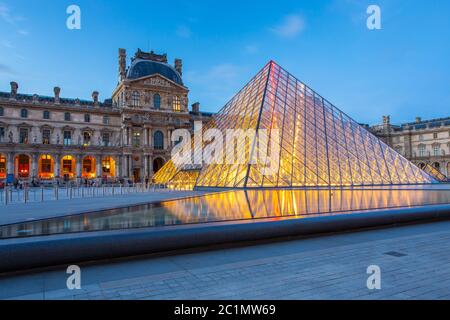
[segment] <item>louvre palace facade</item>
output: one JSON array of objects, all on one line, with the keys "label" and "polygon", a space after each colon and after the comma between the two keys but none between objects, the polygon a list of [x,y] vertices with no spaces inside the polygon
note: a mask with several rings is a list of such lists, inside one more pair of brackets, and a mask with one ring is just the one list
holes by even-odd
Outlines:
[{"label": "louvre palace facade", "polygon": [[155,172],[159,170],[170,157],[170,152],[172,147],[171,132],[179,128],[192,129],[194,121],[207,121],[212,114],[200,112],[198,103],[192,104],[192,110],[188,109],[188,89],[184,84],[182,78],[182,60],[176,58],[173,66],[168,63],[167,56],[138,50],[131,60],[131,64],[127,66],[126,50],[119,48],[118,67],[119,82],[110,99],[101,102],[97,91],[92,92],[92,101],[63,98],[59,87],[54,87],[54,97],[20,93],[19,83],[11,82],[9,92],[0,92],[0,182],[11,182],[15,181],[40,182],[102,180],[114,181],[125,179],[136,181],[150,180]]}]

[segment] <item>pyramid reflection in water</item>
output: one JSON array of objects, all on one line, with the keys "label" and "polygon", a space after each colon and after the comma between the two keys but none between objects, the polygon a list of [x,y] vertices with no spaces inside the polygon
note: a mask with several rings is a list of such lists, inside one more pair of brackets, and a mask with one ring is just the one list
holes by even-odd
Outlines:
[{"label": "pyramid reflection in water", "polygon": [[214,117],[203,129],[216,128],[224,132],[228,129],[257,130],[266,129],[269,136],[272,131],[278,130],[280,135],[277,171],[268,174],[259,155],[264,154],[270,155],[270,150],[258,150],[259,143],[251,139],[242,139],[241,144],[235,148],[244,154],[245,161],[236,164],[206,164],[196,169],[177,168],[170,160],[155,176],[155,182],[182,185],[187,182],[190,187],[218,187],[237,188],[346,186],[379,185],[420,184],[436,182],[432,177],[407,160],[330,103],[275,63],[271,61],[237,94]]}]

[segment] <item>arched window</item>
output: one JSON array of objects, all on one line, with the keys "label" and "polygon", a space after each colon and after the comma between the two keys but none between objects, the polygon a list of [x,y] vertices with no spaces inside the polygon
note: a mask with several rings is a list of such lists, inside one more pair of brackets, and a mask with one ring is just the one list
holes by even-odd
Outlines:
[{"label": "arched window", "polygon": [[164,136],[162,132],[160,131],[156,131],[154,134],[154,149],[159,150],[163,150],[164,148]]},{"label": "arched window", "polygon": [[132,106],[135,106],[136,107],[140,105],[140,95],[138,91],[133,91],[132,96]]},{"label": "arched window", "polygon": [[179,112],[180,110],[181,112],[181,105],[180,98],[177,96],[175,96],[173,100],[173,111]]},{"label": "arched window", "polygon": [[161,105],[161,96],[159,94],[155,94],[153,97],[153,104],[154,108],[159,110]]},{"label": "arched window", "polygon": [[27,118],[28,116],[28,110],[26,109],[21,109],[21,118]]}]

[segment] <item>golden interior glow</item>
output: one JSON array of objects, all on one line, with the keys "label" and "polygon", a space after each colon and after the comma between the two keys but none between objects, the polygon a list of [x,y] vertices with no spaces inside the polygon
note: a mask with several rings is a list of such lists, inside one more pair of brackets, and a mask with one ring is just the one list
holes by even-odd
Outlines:
[{"label": "golden interior glow", "polygon": [[43,155],[39,158],[38,163],[38,177],[43,180],[52,179],[54,178],[54,159],[49,155]]},{"label": "golden interior glow", "polygon": [[[203,129],[218,128],[223,134],[229,129],[243,129],[266,130],[269,136],[276,130],[280,131],[279,158],[271,155],[270,144],[261,146],[255,140],[241,139],[241,144],[234,147],[233,151],[239,150],[245,157],[244,164],[207,164],[202,167],[196,182],[197,187],[259,188],[264,187],[315,187],[419,184],[436,182],[431,176],[418,168],[364,128],[275,63],[270,62],[235,96],[213,118]],[[168,183],[181,171],[187,168],[176,168],[170,160],[154,178],[159,183]],[[269,175],[265,168],[265,160],[269,160],[279,170]],[[203,152],[200,148],[193,153]],[[262,159],[257,155],[264,155]]]},{"label": "golden interior glow", "polygon": [[116,176],[115,169],[115,160],[111,157],[104,157],[102,160],[102,176],[105,177],[114,177]]},{"label": "golden interior glow", "polygon": [[90,156],[87,156],[83,158],[82,163],[82,178],[88,179],[92,179],[96,178],[96,161],[94,157]]},{"label": "golden interior glow", "polygon": [[60,168],[61,173],[61,177],[66,177],[70,179],[74,178],[76,174],[75,170],[76,170],[75,166],[76,166],[75,158],[74,157],[70,155],[65,155],[61,160],[61,170]]},{"label": "golden interior glow", "polygon": [[4,179],[6,178],[7,168],[7,162],[6,157],[2,154],[0,154],[0,179]]}]

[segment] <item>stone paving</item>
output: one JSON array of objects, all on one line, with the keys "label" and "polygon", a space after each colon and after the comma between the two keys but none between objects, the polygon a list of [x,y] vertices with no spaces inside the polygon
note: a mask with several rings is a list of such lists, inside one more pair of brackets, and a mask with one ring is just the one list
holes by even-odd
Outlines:
[{"label": "stone paving", "polygon": [[[450,222],[437,222],[428,224],[407,226],[278,242],[267,243],[235,248],[217,248],[207,251],[166,256],[124,260],[101,264],[82,266],[82,289],[70,291],[65,288],[67,274],[61,269],[30,274],[4,276],[0,278],[0,298],[5,299],[236,299],[428,299],[450,299],[450,251],[448,247],[450,240]],[[378,265],[381,269],[381,290],[369,290],[366,285],[368,276],[366,272],[369,265]]]},{"label": "stone paving", "polygon": [[13,203],[8,205],[0,204],[0,225],[15,223],[20,222],[61,216],[81,213],[90,211],[106,209],[130,205],[135,205],[158,201],[179,199],[180,198],[203,195],[206,192],[196,191],[157,190],[145,192],[133,193],[103,197],[92,197],[68,199],[63,199],[45,202]]}]

